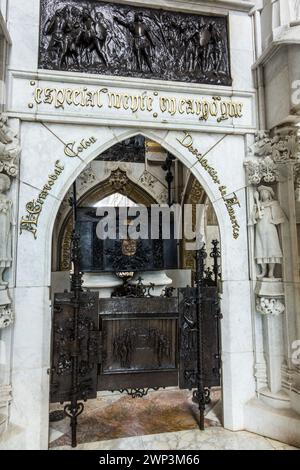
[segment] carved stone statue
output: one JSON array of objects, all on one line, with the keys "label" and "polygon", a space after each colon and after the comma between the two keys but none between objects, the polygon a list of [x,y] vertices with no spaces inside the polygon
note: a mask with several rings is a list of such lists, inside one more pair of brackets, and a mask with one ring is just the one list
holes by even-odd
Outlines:
[{"label": "carved stone statue", "polygon": [[251,218],[250,225],[255,225],[255,257],[257,264],[261,266],[261,273],[256,277],[261,278],[267,277],[270,279],[274,279],[274,272],[276,264],[282,264],[283,253],[280,246],[279,235],[276,226],[285,222],[286,221],[286,217],[275,196],[273,188],[261,185],[255,193],[255,206]]},{"label": "carved stone statue", "polygon": [[10,178],[6,175],[0,173],[0,287],[7,286],[7,282],[3,281],[3,274],[5,269],[10,267],[12,262],[11,235],[11,229],[14,224],[13,217],[12,207],[12,203],[11,199],[4,194],[10,189]]}]

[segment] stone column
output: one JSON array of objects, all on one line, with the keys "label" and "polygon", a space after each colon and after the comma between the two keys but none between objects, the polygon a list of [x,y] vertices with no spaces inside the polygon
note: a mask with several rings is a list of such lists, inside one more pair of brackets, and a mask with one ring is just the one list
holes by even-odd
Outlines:
[{"label": "stone column", "polygon": [[14,278],[13,274],[14,266],[14,255],[15,217],[14,212],[16,197],[16,186],[14,181],[18,173],[18,159],[20,151],[18,135],[8,125],[7,120],[1,114],[0,119],[0,434],[6,430],[9,416],[9,405],[12,399],[12,392],[10,382],[10,374],[11,360],[10,353],[12,337],[11,327],[14,319],[14,310],[13,306],[14,296]]}]

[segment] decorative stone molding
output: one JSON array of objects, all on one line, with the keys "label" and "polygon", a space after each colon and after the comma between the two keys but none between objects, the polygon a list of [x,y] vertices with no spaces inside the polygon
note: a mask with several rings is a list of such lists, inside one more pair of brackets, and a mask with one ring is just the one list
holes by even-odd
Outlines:
[{"label": "decorative stone molding", "polygon": [[12,309],[8,306],[10,305],[1,305],[0,308],[0,329],[3,329],[9,326],[13,323],[14,319],[14,315]]},{"label": "decorative stone molding", "polygon": [[267,367],[265,361],[263,362],[256,362],[254,368],[254,373],[256,381],[257,386],[257,390],[261,389],[266,387],[268,382],[267,379]]},{"label": "decorative stone molding", "polygon": [[290,160],[294,161],[300,158],[300,142],[299,129],[295,127],[281,132],[278,131],[273,137],[270,137],[269,133],[265,131],[259,132],[255,135],[255,142],[248,148],[249,157],[270,157],[276,163],[284,163]]},{"label": "decorative stone molding", "polygon": [[12,264],[12,229],[15,224],[13,217],[13,201],[7,194],[10,189],[12,179],[17,176],[19,169],[19,156],[21,149],[19,143],[19,136],[9,127],[7,118],[0,114],[0,232],[0,239],[2,240],[0,248],[0,329],[7,327],[13,322],[14,315],[11,305],[11,301],[7,286],[7,282],[3,280],[4,271],[11,268]]},{"label": "decorative stone molding", "polygon": [[277,316],[285,312],[284,297],[284,288],[281,279],[263,279],[257,282],[255,292],[257,296],[256,303],[256,307],[257,311],[263,315]]},{"label": "decorative stone molding", "polygon": [[167,204],[168,202],[168,195],[167,190],[163,190],[157,197],[157,200],[159,204]]},{"label": "decorative stone molding", "polygon": [[21,149],[19,143],[19,138],[17,134],[12,130],[10,128],[7,123],[7,118],[0,116],[0,173],[4,172],[11,177],[16,177],[18,173],[19,167],[18,159]]},{"label": "decorative stone molding", "polygon": [[248,153],[249,159],[244,163],[247,169],[248,183],[252,185],[257,185],[262,182],[267,183],[274,183],[279,181],[280,173],[280,165],[291,162],[297,164],[300,158],[300,145],[299,128],[291,128],[283,132],[278,132],[272,137],[270,137],[269,133],[264,131],[256,133],[254,143],[248,147]]},{"label": "decorative stone molding", "polygon": [[157,178],[156,178],[150,173],[146,170],[145,170],[141,176],[139,180],[142,185],[152,189],[154,188],[156,181],[157,183]]},{"label": "decorative stone molding", "polygon": [[279,299],[273,298],[262,297],[258,297],[257,300],[256,307],[257,311],[263,315],[267,315],[276,316],[281,315],[285,310],[285,306]]},{"label": "decorative stone molding", "polygon": [[11,304],[11,300],[7,288],[0,290],[0,329],[4,329],[12,324],[14,320],[14,316]]},{"label": "decorative stone molding", "polygon": [[111,186],[114,190],[115,191],[119,192],[120,191],[124,191],[128,185],[129,183],[129,179],[126,172],[121,170],[122,169],[119,169],[112,171],[110,176],[109,179]]},{"label": "decorative stone molding", "polygon": [[106,179],[113,172],[119,170],[127,174],[128,177],[132,175],[132,168],[129,162],[122,162],[116,161],[118,162],[111,161],[107,161],[106,163],[105,161],[104,175],[104,179]]},{"label": "decorative stone molding", "polygon": [[96,180],[96,175],[93,169],[92,165],[87,165],[89,166],[85,169],[83,171],[78,178],[79,183],[80,185],[80,189],[84,189],[84,188],[93,186],[95,184]]},{"label": "decorative stone molding", "polygon": [[257,185],[262,182],[269,183],[273,183],[279,181],[279,172],[277,164],[273,161],[271,157],[268,156],[258,161],[250,160],[246,162],[245,166],[247,167],[248,179],[248,183],[253,185]]},{"label": "decorative stone molding", "polygon": [[8,407],[10,403],[12,400],[12,390],[11,385],[0,385],[0,434],[5,431],[7,426],[8,420]]}]

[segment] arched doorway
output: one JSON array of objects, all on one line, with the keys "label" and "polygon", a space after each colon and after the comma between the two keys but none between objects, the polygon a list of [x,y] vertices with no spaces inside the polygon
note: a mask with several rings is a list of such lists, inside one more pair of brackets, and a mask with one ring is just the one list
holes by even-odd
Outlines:
[{"label": "arched doorway", "polygon": [[[139,433],[153,434],[168,431],[184,430],[199,426],[197,418],[196,381],[188,383],[184,367],[196,367],[190,360],[195,352],[196,334],[196,323],[189,333],[185,331],[188,326],[185,315],[196,318],[196,312],[179,312],[182,295],[191,303],[196,292],[192,289],[186,290],[187,285],[194,286],[196,278],[195,249],[188,248],[184,235],[178,240],[172,254],[173,260],[172,267],[166,259],[159,267],[151,257],[146,264],[141,260],[143,252],[157,250],[157,244],[137,246],[125,253],[115,265],[115,260],[119,255],[117,242],[107,250],[104,242],[96,255],[115,259],[90,265],[84,271],[84,286],[100,294],[99,313],[102,343],[97,375],[97,397],[87,403],[87,415],[78,419],[79,443],[83,444],[87,438],[91,441],[130,436],[130,427],[123,423],[127,420],[132,421],[136,410],[134,426],[140,429]],[[81,213],[90,219],[96,208],[150,207],[171,198],[171,205],[177,205],[183,209],[185,218],[190,211],[192,229],[201,231],[210,251],[211,241],[220,239],[217,221],[213,207],[200,184],[186,166],[166,152],[159,143],[137,136],[143,143],[133,157],[131,152],[136,138],[118,144],[96,158],[76,180],[77,217],[81,220]],[[68,207],[69,191],[57,215],[53,236],[52,276],[51,297],[67,289],[71,270],[71,241],[74,223],[72,215],[72,207]],[[215,345],[206,349],[204,353],[206,360],[212,360],[211,373],[215,378],[206,382],[206,403],[213,419],[206,418],[206,425],[222,425],[220,402],[221,394],[219,373],[220,363],[218,358],[220,338],[217,331],[211,335],[216,316],[209,311],[207,315],[208,325],[204,332],[206,346],[209,341],[216,341]],[[66,389],[64,376],[70,376],[70,362],[67,358],[66,348],[56,343],[68,341],[67,336],[56,335],[57,330],[62,330],[62,324],[54,314],[53,333],[54,337],[53,348],[61,349],[58,358],[53,350],[52,371],[57,370],[50,394],[53,402],[66,394],[58,392],[56,388]],[[123,422],[117,433],[99,432],[99,426],[110,427],[105,411],[113,399],[115,407],[123,408]],[[66,423],[51,423],[51,446],[57,447],[69,440],[70,432],[59,436]],[[168,426],[160,414],[153,417],[152,427],[144,420],[154,402],[167,402],[163,410],[169,415]],[[215,286],[214,277],[218,278],[216,259],[209,256],[204,275],[208,285]],[[127,396],[115,400],[116,391],[143,400],[137,406],[133,401],[130,407],[130,416],[126,416]],[[95,242],[84,235],[84,253],[95,251]],[[98,420],[89,421],[89,413],[92,409]],[[56,410],[50,414],[51,418],[58,416],[58,404],[53,404]],[[204,210],[198,215],[197,210],[201,204]],[[179,390],[179,385],[183,388],[189,387],[191,391]],[[160,258],[165,258],[165,251],[161,250]],[[168,239],[168,249],[173,249]],[[84,437],[88,428],[89,438]]]},{"label": "arched doorway", "polygon": [[[50,355],[51,309],[49,303],[49,294],[51,282],[51,238],[57,214],[66,193],[73,182],[90,164],[94,159],[113,145],[125,139],[140,134],[153,141],[157,142],[165,149],[175,156],[196,176],[212,203],[218,219],[222,246],[223,295],[222,299],[223,321],[223,373],[224,425],[231,430],[243,429],[243,406],[254,393],[252,365],[253,359],[250,306],[244,303],[241,311],[240,304],[241,293],[249,289],[247,251],[245,189],[244,173],[243,168],[234,162],[237,173],[234,183],[230,181],[230,177],[222,159],[218,158],[215,164],[220,174],[224,174],[225,182],[228,186],[228,194],[236,193],[240,199],[240,206],[237,210],[241,223],[241,233],[237,240],[232,238],[232,232],[226,208],[217,188],[212,184],[209,176],[186,148],[177,144],[183,137],[183,131],[160,131],[144,129],[133,129],[101,127],[97,128],[72,125],[57,125],[55,129],[61,138],[50,137],[48,131],[41,129],[40,141],[46,150],[40,157],[40,165],[49,168],[63,152],[62,142],[68,142],[70,138],[79,141],[83,133],[95,135],[97,144],[88,149],[83,158],[64,159],[65,170],[59,179],[40,220],[37,239],[34,241],[36,249],[45,254],[43,262],[32,256],[32,233],[25,233],[18,241],[17,263],[19,267],[16,284],[21,296],[16,295],[16,310],[22,310],[25,302],[30,303],[31,293],[35,290],[35,301],[34,308],[28,310],[25,317],[20,316],[15,328],[15,338],[23,345],[25,340],[27,353],[26,371],[31,370],[30,379],[19,380],[20,358],[16,356],[12,380],[18,376],[14,390],[15,404],[22,403],[26,387],[32,392],[28,399],[28,414],[25,409],[21,422],[19,415],[12,410],[12,419],[24,426],[28,447],[46,448],[48,441],[48,402]],[[36,196],[36,188],[41,187],[42,183],[34,180],[36,186],[20,182],[21,211],[27,201]],[[233,138],[235,143],[236,155],[243,152],[244,140],[242,136],[236,136],[223,140],[217,151],[230,152]],[[243,353],[243,368],[239,370],[243,377],[243,381],[233,373],[238,367],[241,350]],[[217,134],[208,136],[210,146],[215,149],[221,137]],[[203,135],[194,131],[193,135],[194,145],[200,147]],[[236,332],[242,325],[243,331],[243,341],[241,342]],[[30,434],[26,429],[27,420],[32,421]],[[34,325],[34,336],[28,329],[28,325]],[[249,384],[246,388],[239,386],[241,382]],[[30,129],[26,138],[30,139]],[[22,177],[26,181],[26,171]],[[49,137],[52,145],[49,149]],[[235,399],[234,410],[232,404]]]}]

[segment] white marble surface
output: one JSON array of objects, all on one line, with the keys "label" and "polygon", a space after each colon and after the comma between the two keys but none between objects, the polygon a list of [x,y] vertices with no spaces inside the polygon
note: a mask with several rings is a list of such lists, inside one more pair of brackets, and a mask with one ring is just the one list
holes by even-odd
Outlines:
[{"label": "white marble surface", "polygon": [[36,70],[38,65],[38,53],[39,21],[39,0],[30,0],[25,2],[21,2],[17,0],[12,0],[9,5],[8,12],[8,21],[7,25],[12,41],[12,48],[10,56],[10,66],[17,69],[27,69]]},{"label": "white marble surface", "polygon": [[[284,444],[280,442],[265,438],[248,432],[242,431],[234,433],[218,427],[207,428],[204,432],[197,430],[184,431],[136,437],[89,443],[78,445],[77,450],[297,450],[296,448]],[[71,450],[71,447],[63,446],[52,449],[55,450]]]},{"label": "white marble surface", "polygon": [[271,438],[300,448],[300,415],[294,411],[289,409],[277,409],[267,405],[256,399],[252,399],[247,404],[245,408],[245,428],[249,431],[262,434]]},{"label": "white marble surface", "polygon": [[222,376],[224,413],[224,419],[223,423],[225,428],[234,431],[245,429],[244,412],[245,405],[255,394],[255,384],[253,370],[253,351],[246,351],[244,352],[222,352],[222,368],[223,372]]},{"label": "white marble surface", "polygon": [[252,320],[251,311],[251,293],[249,281],[223,281],[222,285],[223,289],[223,293],[221,297],[221,309],[223,316],[226,321],[222,321],[222,348],[223,352],[232,353],[236,353],[253,352],[253,346]]},{"label": "white marble surface", "polygon": [[17,287],[15,291],[15,308],[17,312],[14,329],[14,348],[13,361],[15,370],[17,369],[21,372],[27,369],[45,368],[49,366],[50,333],[51,329],[51,320],[50,316],[51,312],[49,294],[49,289],[46,287]]},{"label": "white marble surface", "polygon": [[[247,221],[246,198],[246,192],[244,188],[235,190],[235,193],[239,200],[241,206],[235,205],[233,206],[236,215],[237,221],[240,226],[239,235],[237,239],[233,239],[232,225],[225,205],[223,200],[219,199],[213,203],[214,209],[217,215],[219,223],[221,246],[222,278],[225,281],[244,281],[249,280],[249,259],[248,244]],[[233,194],[228,194],[229,198],[233,197]],[[240,302],[244,302],[242,298]]]}]

